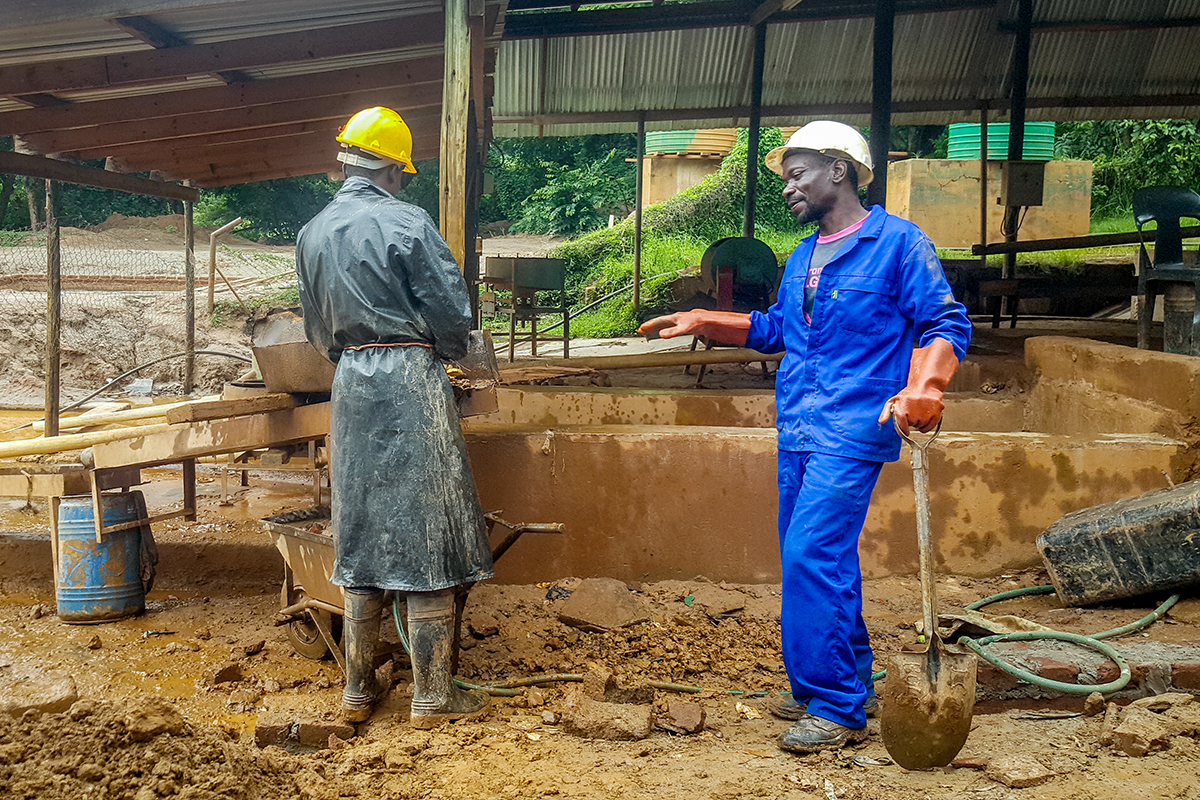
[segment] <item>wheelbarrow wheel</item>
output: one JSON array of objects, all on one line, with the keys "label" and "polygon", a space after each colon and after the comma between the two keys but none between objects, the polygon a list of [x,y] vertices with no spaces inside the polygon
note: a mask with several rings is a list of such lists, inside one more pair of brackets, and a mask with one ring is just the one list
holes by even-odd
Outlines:
[{"label": "wheelbarrow wheel", "polygon": [[[317,620],[329,630],[334,641],[340,644],[342,631],[342,617],[321,609],[310,608],[302,615],[288,623],[286,633],[290,644],[299,655],[312,660],[320,660],[330,657],[330,650],[318,627]],[[305,597],[304,592],[297,589],[293,603],[302,601]]]}]

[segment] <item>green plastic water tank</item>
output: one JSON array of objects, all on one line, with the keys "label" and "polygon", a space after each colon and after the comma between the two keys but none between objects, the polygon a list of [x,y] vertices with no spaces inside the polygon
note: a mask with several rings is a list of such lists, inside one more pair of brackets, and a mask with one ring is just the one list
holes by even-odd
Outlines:
[{"label": "green plastic water tank", "polygon": [[[1053,157],[1055,122],[1025,122],[1023,160],[1049,161]],[[980,128],[979,124],[959,123],[949,125],[948,159],[978,159],[980,150]],[[1006,160],[1008,156],[1009,123],[988,123],[988,160]]]},{"label": "green plastic water tank", "polygon": [[647,131],[645,139],[645,150],[646,154],[662,153],[667,154],[690,153],[712,153],[727,154],[736,141],[737,129],[701,129],[691,130]]}]

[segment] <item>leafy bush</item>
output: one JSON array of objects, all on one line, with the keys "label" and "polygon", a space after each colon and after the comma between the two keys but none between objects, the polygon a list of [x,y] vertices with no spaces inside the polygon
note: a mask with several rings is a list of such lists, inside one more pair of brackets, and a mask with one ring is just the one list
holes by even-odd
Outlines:
[{"label": "leafy bush", "polygon": [[1157,121],[1109,121],[1061,123],[1056,126],[1055,156],[1061,158],[1077,158],[1093,161],[1092,215],[1099,218],[1119,216],[1127,219],[1132,210],[1132,195],[1139,188],[1157,185],[1180,185],[1200,188],[1200,120],[1161,120]]}]

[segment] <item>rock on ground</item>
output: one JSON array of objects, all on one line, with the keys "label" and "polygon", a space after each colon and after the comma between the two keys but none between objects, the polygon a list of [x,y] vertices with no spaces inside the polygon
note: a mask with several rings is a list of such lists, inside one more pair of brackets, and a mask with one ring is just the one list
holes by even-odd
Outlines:
[{"label": "rock on ground", "polygon": [[583,581],[559,611],[559,618],[563,623],[588,631],[601,633],[648,621],[649,613],[647,607],[628,590],[623,582],[609,578],[591,578]]},{"label": "rock on ground", "polygon": [[186,723],[183,717],[173,704],[164,698],[153,696],[141,696],[130,699],[127,704],[124,719],[124,724],[132,740],[138,742],[148,741],[156,736],[165,733],[177,736],[185,731]]},{"label": "rock on ground", "polygon": [[564,732],[584,738],[614,740],[639,740],[650,736],[653,726],[653,706],[608,703],[593,700],[578,690],[573,690],[564,704],[559,724]]},{"label": "rock on ground", "polygon": [[706,713],[703,707],[695,703],[677,700],[669,700],[665,711],[657,718],[657,727],[678,734],[691,734],[700,732],[704,729]]},{"label": "rock on ground", "polygon": [[990,759],[985,772],[986,776],[1011,788],[1026,788],[1040,785],[1054,778],[1056,774],[1034,758],[1022,755],[1006,755]]},{"label": "rock on ground", "polygon": [[78,698],[75,682],[69,674],[54,672],[23,672],[0,679],[0,710],[18,718],[30,709],[42,713],[60,713],[66,711]]}]

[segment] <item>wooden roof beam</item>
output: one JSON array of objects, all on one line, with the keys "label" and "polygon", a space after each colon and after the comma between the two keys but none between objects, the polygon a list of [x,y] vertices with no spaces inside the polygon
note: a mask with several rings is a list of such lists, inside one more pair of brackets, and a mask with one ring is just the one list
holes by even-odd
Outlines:
[{"label": "wooden roof beam", "polygon": [[169,117],[24,135],[26,141],[41,153],[96,153],[112,146],[264,127],[297,122],[328,120],[344,121],[361,109],[375,105],[390,106],[402,114],[409,111],[441,105],[441,85],[437,83],[417,85],[408,90],[357,92],[334,97],[301,100],[213,112],[206,111]]},{"label": "wooden roof beam", "polygon": [[[135,159],[117,159],[114,166],[122,172],[137,172],[158,171],[191,179],[219,173],[230,173],[259,163],[288,164],[300,162],[324,164],[326,170],[339,171],[340,165],[336,158],[339,147],[330,136],[303,136],[288,140],[279,140],[274,146],[231,146],[185,155],[178,155],[165,151],[157,157],[148,154]],[[436,153],[439,139],[437,133],[414,139],[414,152]]]},{"label": "wooden roof beam", "polygon": [[24,65],[0,67],[0,94],[5,96],[111,87],[127,84],[151,83],[225,70],[250,69],[284,63],[313,63],[329,58],[441,44],[443,36],[443,16],[441,11],[390,19],[386,24],[378,21],[345,25],[284,34],[273,34],[206,44],[46,62]]},{"label": "wooden roof beam", "polygon": [[[108,157],[123,159],[139,159],[148,154],[156,155],[168,151],[175,154],[192,154],[202,152],[209,148],[238,143],[261,143],[280,138],[291,138],[315,135],[334,134],[341,123],[329,120],[321,120],[250,129],[161,141],[145,142],[103,148]],[[95,153],[85,152],[69,154],[74,158],[82,159],[100,157]]]},{"label": "wooden roof beam", "polygon": [[142,194],[195,202],[199,196],[197,191],[193,188],[81,166],[53,159],[13,152],[0,152],[0,173],[55,180],[138,194]]},{"label": "wooden roof beam", "polygon": [[444,69],[442,56],[432,56],[385,64],[264,80],[245,85],[168,91],[135,97],[77,103],[57,107],[13,111],[0,114],[0,134],[26,133],[150,119],[192,113],[200,109],[211,111],[240,108],[322,96],[336,96],[348,93],[404,87],[441,80]]},{"label": "wooden roof beam", "polygon": [[[182,37],[145,16],[128,16],[109,19],[109,23],[157,49],[164,49],[188,46],[191,43]],[[247,73],[236,70],[214,72],[210,73],[228,85],[248,83],[253,80]]]},{"label": "wooden roof beam", "polygon": [[109,18],[123,15],[156,13],[214,6],[225,6],[236,14],[238,4],[244,4],[246,0],[55,0],[55,2],[25,2],[13,3],[5,11],[5,24],[9,29]]}]

